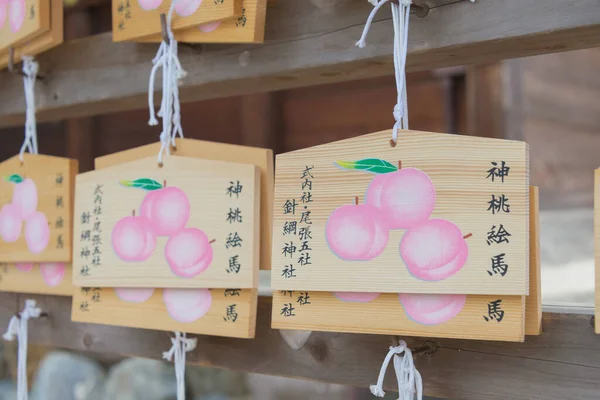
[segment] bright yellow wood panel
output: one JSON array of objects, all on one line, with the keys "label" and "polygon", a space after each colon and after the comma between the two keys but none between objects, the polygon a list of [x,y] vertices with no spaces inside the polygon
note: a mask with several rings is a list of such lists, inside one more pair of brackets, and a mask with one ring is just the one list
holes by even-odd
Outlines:
[{"label": "bright yellow wood panel", "polygon": [[[78,161],[70,159],[43,155],[34,155],[26,153],[22,164],[18,155],[0,163],[0,209],[5,210],[0,217],[0,262],[71,262],[72,250],[72,227],[74,178],[78,170]],[[25,222],[21,218],[13,219],[16,209],[26,209]],[[8,181],[9,176],[17,175],[24,181],[20,183]],[[13,242],[11,235],[20,231],[18,239]],[[9,235],[7,242],[3,236],[2,232]]]},{"label": "bright yellow wood panel", "polygon": [[[139,294],[118,294],[113,288],[76,288],[73,296],[72,321],[168,331],[179,331],[189,333],[242,338],[254,338],[256,321],[257,289],[137,289]],[[180,293],[175,295],[164,294],[170,290]],[[188,295],[181,294],[188,291]],[[134,302],[130,300],[143,301]]]},{"label": "bright yellow wood panel", "polygon": [[[529,169],[527,144],[523,142],[402,130],[395,148],[390,145],[391,131],[384,131],[279,155],[276,159],[272,285],[275,290],[333,291],[526,295],[528,291],[529,267]],[[372,158],[381,160],[378,170],[395,171],[378,175],[365,170],[343,169],[339,165]],[[380,204],[364,205],[367,190]],[[410,238],[401,255],[400,243],[409,232]],[[310,238],[301,239],[301,228],[310,229]],[[492,266],[494,261],[506,267],[504,272]],[[407,257],[415,261],[407,263],[402,260]],[[409,223],[410,229],[397,228]],[[365,166],[370,163],[361,161],[360,165]],[[372,181],[375,189],[368,189]]]},{"label": "bright yellow wood panel", "polygon": [[0,50],[4,50],[19,45],[28,40],[30,40],[50,30],[50,0],[11,0],[0,5]]},{"label": "bright yellow wood panel", "polygon": [[[267,0],[243,0],[243,7],[241,16],[233,19],[213,22],[194,27],[176,31],[174,32],[175,38],[178,42],[197,43],[263,43],[264,39]],[[139,42],[151,42],[158,43],[162,40],[162,36],[158,34],[147,38],[138,39]]]},{"label": "bright yellow wood panel", "polygon": [[[260,240],[261,244],[260,255],[260,267],[264,270],[271,270],[271,245],[272,237],[274,181],[274,164],[273,151],[268,149],[191,139],[176,139],[176,149],[172,150],[175,155],[198,158],[209,160],[224,161],[255,165],[260,169],[260,221],[261,227]],[[95,168],[100,169],[109,167],[157,154],[161,146],[159,142],[100,157],[95,159]]]},{"label": "bright yellow wood panel", "polygon": [[[171,2],[167,0],[112,0],[113,41],[117,42],[135,39],[161,33],[160,14],[168,14]],[[241,16],[242,10],[242,0],[219,0],[213,1],[191,0],[179,0],[180,5],[173,14],[171,26],[173,30],[197,26],[201,24],[224,20]]]},{"label": "bright yellow wood panel", "polygon": [[[230,287],[253,288],[257,286],[259,247],[259,229],[260,183],[258,168],[252,165],[232,163],[177,156],[165,156],[163,167],[158,166],[156,157],[152,156],[135,161],[78,175],[76,181],[74,261],[74,285],[82,287],[135,287],[226,288]],[[140,179],[154,180],[158,190],[145,190],[125,184]],[[144,214],[144,206],[150,207],[149,214]],[[156,231],[157,238],[151,234],[152,229]]]},{"label": "bright yellow wood panel", "polygon": [[0,291],[10,292],[40,294],[72,296],[73,292],[71,265],[64,263],[41,263],[39,264],[0,264]]}]

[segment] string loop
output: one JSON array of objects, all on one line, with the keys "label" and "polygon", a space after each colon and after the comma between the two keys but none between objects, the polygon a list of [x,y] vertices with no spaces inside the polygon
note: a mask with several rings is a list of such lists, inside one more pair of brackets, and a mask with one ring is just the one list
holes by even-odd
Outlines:
[{"label": "string loop", "polygon": [[24,92],[26,105],[25,122],[25,138],[19,154],[20,161],[23,161],[25,151],[34,154],[38,154],[37,132],[35,111],[35,94],[34,89],[39,66],[33,57],[23,56],[23,72]]},{"label": "string loop", "polygon": [[[380,397],[384,397],[385,393],[383,389],[383,383],[386,371],[393,356],[394,359],[394,367],[397,380],[399,395],[398,400],[414,400],[416,395],[416,400],[422,400],[423,393],[422,377],[414,365],[412,352],[408,347],[405,341],[400,341],[399,346],[390,346],[389,351],[386,356],[383,363],[378,377],[377,384],[370,386],[371,393],[375,396]],[[405,355],[401,356],[402,352]]]},{"label": "string loop", "polygon": [[186,353],[192,351],[196,348],[197,342],[197,338],[187,338],[185,333],[178,332],[174,332],[175,337],[171,338],[172,346],[169,351],[163,353],[162,358],[170,362],[174,359],[177,387],[177,400],[185,400],[185,375]]},{"label": "string loop", "polygon": [[28,400],[27,366],[28,320],[34,318],[39,318],[41,314],[41,309],[36,307],[36,301],[29,299],[25,301],[25,307],[19,316],[13,316],[10,321],[7,332],[2,336],[6,341],[13,341],[17,337],[18,345],[18,360],[17,383],[17,400]]}]

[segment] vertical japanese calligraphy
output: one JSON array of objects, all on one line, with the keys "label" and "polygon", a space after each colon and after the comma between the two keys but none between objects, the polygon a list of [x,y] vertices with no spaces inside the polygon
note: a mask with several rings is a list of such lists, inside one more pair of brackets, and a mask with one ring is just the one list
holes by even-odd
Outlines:
[{"label": "vertical japanese calligraphy", "polygon": [[[486,242],[488,246],[496,245],[500,245],[504,243],[508,244],[511,234],[507,231],[502,222],[501,215],[510,213],[510,206],[508,197],[503,193],[498,194],[490,194],[491,198],[487,204],[487,210],[497,217],[500,221],[496,224],[492,225],[487,234]],[[496,183],[501,186],[509,176],[510,166],[504,161],[490,161],[490,167],[487,171],[486,179]],[[499,252],[493,254],[490,258],[490,267],[487,271],[489,276],[498,276],[503,277],[507,275],[509,269],[509,265],[505,260],[506,252]],[[502,317],[494,319],[500,322]]]},{"label": "vertical japanese calligraphy", "polygon": [[229,210],[226,214],[226,222],[231,225],[231,230],[225,240],[225,246],[229,251],[229,261],[225,272],[230,273],[239,274],[242,267],[239,260],[238,248],[242,247],[242,243],[243,241],[235,227],[243,223],[242,212],[240,208],[239,199],[242,193],[243,187],[239,180],[234,181],[230,181],[226,191],[229,202]]}]

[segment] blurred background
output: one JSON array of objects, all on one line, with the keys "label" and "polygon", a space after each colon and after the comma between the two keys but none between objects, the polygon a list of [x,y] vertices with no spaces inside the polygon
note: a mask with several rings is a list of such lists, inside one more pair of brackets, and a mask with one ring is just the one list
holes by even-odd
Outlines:
[{"label": "blurred background", "polygon": [[[486,64],[412,73],[408,77],[409,117],[411,129],[528,141],[530,148],[531,184],[540,187],[541,216],[542,295],[545,309],[592,314],[594,299],[593,244],[593,177],[600,140],[600,50],[590,49]],[[394,78],[390,76],[380,78],[247,96],[226,98],[182,105],[182,118],[185,137],[271,148],[276,154],[391,128],[393,124],[392,110],[396,100]],[[157,361],[123,358],[104,354],[75,354],[30,346],[28,360],[33,400],[105,399],[158,400],[176,399],[173,365]],[[130,112],[41,124],[38,129],[39,146],[45,154],[78,158],[81,172],[92,169],[95,157],[158,141],[159,128],[147,126],[148,110]],[[189,399],[372,399],[368,390],[198,367],[187,367]],[[66,13],[66,40],[110,30],[110,10],[106,2],[98,1],[98,5]],[[16,352],[14,345],[3,342],[0,349],[0,400],[15,398]],[[23,141],[23,126],[1,130],[0,161],[14,155]],[[396,399],[398,394],[389,393],[387,398]]]}]

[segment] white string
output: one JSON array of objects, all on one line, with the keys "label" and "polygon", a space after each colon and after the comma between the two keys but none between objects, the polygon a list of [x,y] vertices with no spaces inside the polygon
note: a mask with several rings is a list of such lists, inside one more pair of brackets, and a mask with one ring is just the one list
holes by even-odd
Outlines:
[{"label": "white string", "polygon": [[[155,57],[152,61],[153,65],[150,76],[148,95],[148,103],[150,114],[149,125],[157,125],[158,123],[156,116],[162,118],[162,131],[160,135],[161,147],[158,156],[158,163],[162,165],[163,159],[163,153],[170,154],[170,147],[175,145],[175,138],[178,136],[183,138],[183,132],[181,124],[180,106],[178,86],[178,80],[185,77],[186,73],[183,69],[178,58],[178,45],[174,37],[171,27],[171,23],[176,4],[178,0],[173,0],[167,16],[167,29],[168,43],[163,40],[160,45],[157,53]],[[154,84],[156,73],[161,67],[163,71],[162,78],[162,92],[161,107],[155,115],[154,104]]]},{"label": "white string", "polygon": [[409,21],[411,0],[399,0],[399,4],[395,4],[389,0],[381,0],[377,3],[376,0],[368,0],[374,7],[368,18],[360,40],[355,44],[362,49],[366,46],[366,38],[374,18],[379,9],[388,1],[391,3],[394,29],[394,46],[393,53],[397,91],[397,101],[393,112],[395,123],[392,132],[392,140],[397,143],[398,129],[408,129],[408,114],[406,84],[406,72],[405,72],[407,52]]},{"label": "white string", "polygon": [[34,89],[39,66],[33,57],[23,56],[23,72],[24,90],[26,106],[25,138],[19,154],[20,161],[23,161],[23,156],[26,151],[33,154],[38,154],[37,133],[35,111],[35,96]]},{"label": "white string", "polygon": [[17,400],[28,400],[27,367],[27,354],[28,332],[28,320],[32,318],[39,318],[42,309],[36,307],[36,300],[25,300],[25,307],[19,316],[13,316],[10,321],[7,332],[2,337],[8,341],[13,341],[16,335],[18,342],[18,362],[17,385]]},{"label": "white string", "polygon": [[[422,396],[423,388],[421,375],[415,367],[413,361],[412,352],[407,346],[406,342],[400,341],[400,345],[395,347],[391,346],[388,353],[385,358],[379,374],[377,384],[370,386],[371,393],[375,396],[384,398],[385,394],[383,390],[383,383],[386,371],[390,361],[394,356],[394,367],[396,374],[398,386],[399,396],[398,400],[414,400],[416,395],[416,400],[422,400]],[[403,352],[405,356],[400,356]]]},{"label": "white string", "polygon": [[177,385],[177,400],[185,400],[185,375],[186,353],[195,350],[197,343],[197,339],[195,338],[187,339],[185,333],[175,332],[175,337],[171,338],[172,346],[168,352],[163,352],[163,359],[164,359],[170,362],[174,357],[174,362]]}]

